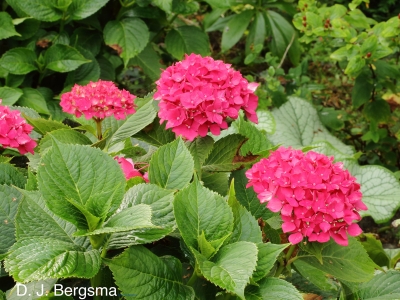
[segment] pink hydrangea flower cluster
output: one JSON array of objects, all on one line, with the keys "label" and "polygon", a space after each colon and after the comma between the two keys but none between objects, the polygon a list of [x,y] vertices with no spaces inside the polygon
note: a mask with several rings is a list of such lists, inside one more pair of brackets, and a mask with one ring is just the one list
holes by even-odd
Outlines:
[{"label": "pink hydrangea flower cluster", "polygon": [[126,115],[135,113],[134,99],[137,97],[125,90],[121,90],[111,81],[104,81],[100,80],[96,82],[91,82],[85,86],[82,86],[75,84],[70,92],[62,94],[60,104],[65,112],[73,114],[77,117],[84,115],[86,119],[96,118],[101,120],[112,115],[118,120],[126,118]]},{"label": "pink hydrangea flower cluster", "polygon": [[227,117],[234,119],[238,117],[239,109],[243,110],[250,121],[257,123],[258,121],[255,110],[258,104],[258,97],[253,93],[259,84],[250,83],[242,76],[240,72],[233,69],[227,64],[220,60],[215,60],[210,57],[203,57],[195,54],[191,54],[181,61],[169,67],[161,73],[161,77],[157,82],[157,91],[154,95],[154,100],[160,100],[159,111],[160,123],[167,121],[166,128],[171,128],[176,135],[181,135],[189,140],[193,140],[197,136],[206,136],[209,130],[215,135],[219,135],[221,129],[225,129],[229,126],[226,121]]},{"label": "pink hydrangea flower cluster", "polygon": [[253,187],[261,203],[267,202],[267,208],[274,212],[280,211],[283,222],[282,227],[284,233],[291,233],[288,240],[293,244],[297,244],[307,237],[309,242],[316,241],[322,243],[329,241],[331,236],[339,245],[348,246],[347,233],[354,237],[363,232],[357,224],[352,222],[361,220],[358,210],[368,210],[363,202],[360,187],[356,180],[348,171],[343,169],[343,163],[333,163],[333,158],[311,151],[305,154],[300,150],[295,150],[288,148],[281,147],[267,158],[263,159],[246,172],[249,182],[246,187]]},{"label": "pink hydrangea flower cluster", "polygon": [[147,172],[142,175],[142,174],[139,170],[135,169],[135,165],[132,160],[132,159],[117,156],[113,158],[117,161],[124,173],[126,180],[128,180],[133,177],[139,177],[143,178],[145,182],[149,182],[148,176]]},{"label": "pink hydrangea flower cluster", "polygon": [[0,145],[5,148],[7,147],[16,148],[22,155],[28,152],[34,154],[34,149],[37,144],[29,135],[33,128],[31,125],[27,124],[26,120],[21,116],[19,110],[10,110],[10,108],[6,106],[1,106],[2,99],[0,99]]}]

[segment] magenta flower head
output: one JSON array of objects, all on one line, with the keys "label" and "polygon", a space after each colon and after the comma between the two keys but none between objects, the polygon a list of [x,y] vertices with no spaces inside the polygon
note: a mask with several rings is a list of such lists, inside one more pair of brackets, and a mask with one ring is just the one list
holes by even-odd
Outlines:
[{"label": "magenta flower head", "polygon": [[140,170],[135,169],[135,165],[132,160],[133,159],[127,158],[117,156],[113,158],[116,160],[120,166],[125,176],[126,180],[128,180],[133,177],[140,177],[144,179],[146,181],[144,182],[149,182],[147,174],[143,175],[138,171]]},{"label": "magenta flower head", "polygon": [[21,116],[19,110],[10,110],[10,108],[6,106],[1,105],[2,100],[0,98],[0,145],[5,148],[9,147],[18,149],[18,150],[22,155],[28,152],[34,154],[34,149],[37,144],[29,135],[33,128],[31,125],[27,124],[26,120]]},{"label": "magenta flower head", "polygon": [[227,117],[234,119],[238,117],[239,109],[243,110],[250,121],[257,123],[258,121],[255,110],[258,104],[258,98],[254,93],[258,83],[249,83],[239,72],[232,69],[230,65],[210,57],[203,57],[195,54],[191,54],[181,61],[169,67],[161,73],[161,77],[157,82],[157,91],[154,95],[154,100],[160,100],[158,115],[161,123],[167,120],[166,129],[171,128],[176,135],[181,135],[190,141],[199,136],[205,137],[209,131],[215,135],[219,135],[221,129],[225,129],[229,126],[226,121]]},{"label": "magenta flower head", "polygon": [[280,211],[283,222],[282,227],[284,233],[291,233],[288,240],[293,244],[297,244],[307,237],[309,242],[316,241],[322,243],[329,241],[331,236],[339,245],[348,246],[347,233],[354,237],[363,232],[357,224],[352,222],[361,220],[358,211],[368,209],[362,201],[362,194],[360,190],[360,186],[347,170],[343,169],[343,163],[333,163],[333,158],[311,151],[305,154],[300,150],[295,150],[288,148],[280,147],[277,151],[273,152],[267,159],[263,159],[246,172],[246,176],[249,180],[247,187],[252,186],[262,204],[267,202],[267,208],[274,212]]},{"label": "magenta flower head", "polygon": [[100,80],[96,82],[91,82],[85,86],[82,86],[75,84],[70,92],[62,94],[60,104],[64,112],[73,114],[77,117],[84,115],[86,119],[96,118],[100,120],[113,115],[118,120],[126,118],[126,115],[135,113],[134,99],[137,97],[124,90],[120,90],[113,82]]}]

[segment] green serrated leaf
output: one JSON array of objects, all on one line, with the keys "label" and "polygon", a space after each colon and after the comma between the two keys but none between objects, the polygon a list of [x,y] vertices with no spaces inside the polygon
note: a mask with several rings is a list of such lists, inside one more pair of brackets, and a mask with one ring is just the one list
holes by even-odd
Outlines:
[{"label": "green serrated leaf", "polygon": [[154,81],[160,79],[161,70],[163,66],[160,62],[160,57],[157,53],[153,48],[150,42],[140,53],[129,61],[128,65],[138,65],[149,78]]},{"label": "green serrated leaf", "polygon": [[183,239],[187,245],[197,250],[199,249],[198,238],[204,231],[205,239],[209,242],[218,241],[217,245],[212,245],[217,249],[221,246],[225,238],[231,234],[233,229],[233,215],[229,206],[223,198],[202,186],[197,179],[187,187],[176,194],[174,202],[174,211],[176,222]]},{"label": "green serrated leaf", "polygon": [[12,105],[17,102],[20,97],[21,97],[23,93],[21,89],[15,88],[13,88],[5,86],[6,87],[0,87],[0,99],[2,99],[1,105],[11,106]]},{"label": "green serrated leaf", "polygon": [[1,27],[0,36],[0,40],[3,39],[5,39],[14,36],[20,36],[20,35],[15,29],[11,16],[6,12],[0,12],[0,21]]},{"label": "green serrated leaf", "polygon": [[400,287],[398,283],[400,279],[400,272],[395,270],[390,270],[385,273],[378,274],[371,280],[362,284],[357,294],[360,299],[367,300],[394,300],[400,298]]},{"label": "green serrated leaf", "polygon": [[54,44],[46,50],[44,57],[45,68],[54,71],[63,73],[72,71],[76,69],[83,64],[90,63],[90,60],[86,59],[77,49],[67,45],[61,44]]},{"label": "green serrated leaf", "polygon": [[201,175],[201,180],[206,188],[207,188],[218,193],[223,196],[227,194],[228,190],[228,183],[229,173],[223,172],[202,172]]},{"label": "green serrated leaf", "polygon": [[265,221],[275,215],[273,212],[266,208],[265,204],[261,204],[256,194],[252,188],[246,188],[248,181],[247,177],[245,175],[245,170],[239,170],[231,173],[234,180],[234,186],[237,200],[257,219],[262,217]]},{"label": "green serrated leaf", "polygon": [[258,122],[258,124],[255,124],[256,128],[260,129],[258,130],[263,130],[268,134],[272,134],[275,132],[276,128],[276,123],[274,118],[270,111],[264,110],[257,110]]},{"label": "green serrated leaf", "polygon": [[378,223],[382,223],[388,221],[394,214],[400,206],[400,184],[392,172],[387,169],[380,166],[364,166],[360,167],[356,163],[348,162],[344,164],[351,174],[356,177],[358,183],[360,183],[363,196],[362,200],[368,208],[368,210],[359,213],[363,216],[369,215]]},{"label": "green serrated leaf", "polygon": [[112,235],[108,242],[108,248],[120,248],[138,244],[149,243],[160,239],[171,232],[176,227],[172,204],[173,200],[173,192],[163,189],[156,185],[152,184],[138,184],[129,189],[124,198],[117,212],[124,211],[122,210],[142,204],[150,205],[152,214],[151,223],[159,227],[157,228],[148,228],[140,230],[134,230],[129,232],[129,234],[120,234],[116,233]]},{"label": "green serrated leaf", "polygon": [[236,169],[241,163],[233,162],[240,144],[246,139],[242,136],[237,134],[233,134],[225,137],[219,140],[215,143],[211,152],[204,163],[202,169],[204,171],[230,171]]},{"label": "green serrated leaf", "polygon": [[122,201],[125,185],[125,179],[121,169],[116,161],[100,150],[86,146],[62,144],[55,140],[52,147],[43,157],[40,165],[38,169],[38,179],[39,189],[43,195],[49,208],[61,217],[73,223],[80,229],[88,229],[92,230],[96,229],[98,221],[103,220],[114,212]]},{"label": "green serrated leaf", "polygon": [[351,282],[363,282],[371,279],[373,276],[375,265],[369,257],[361,244],[351,237],[348,237],[349,243],[347,247],[340,246],[332,240],[328,243],[322,244],[321,258],[322,262],[321,264],[315,256],[307,252],[300,252],[298,255],[299,259],[308,264],[339,279],[342,279]]},{"label": "green serrated leaf", "polygon": [[72,234],[76,231],[76,227],[71,224],[57,217],[54,213],[49,210],[40,194],[37,192],[22,191],[24,197],[20,205],[16,218],[16,230],[17,241],[10,250],[10,254],[5,261],[5,266],[9,273],[19,282],[26,282],[51,278],[79,277],[86,278],[91,278],[97,273],[100,267],[100,253],[96,250],[89,249],[90,242],[85,238],[73,238]]},{"label": "green serrated leaf", "polygon": [[92,81],[95,82],[99,80],[100,76],[100,67],[94,55],[89,51],[85,49],[80,46],[76,49],[82,54],[82,56],[91,61],[80,66],[76,69],[68,73],[66,80],[64,84],[66,86],[71,86],[74,84],[85,85]]},{"label": "green serrated leaf", "polygon": [[[34,110],[39,113],[50,115],[50,113],[47,107],[46,101],[42,94],[36,89],[30,88],[23,88],[22,91],[23,91],[23,95],[21,96],[17,102],[17,104],[21,106],[25,106]],[[40,118],[40,116],[37,117]]]},{"label": "green serrated leaf", "polygon": [[301,98],[293,97],[289,97],[289,101],[283,105],[278,109],[273,110],[272,113],[275,119],[277,128],[276,133],[268,137],[276,145],[281,144],[286,147],[290,146],[296,148],[300,148],[321,141],[326,141],[343,153],[351,156],[355,153],[352,148],[344,144],[338,139],[328,132],[319,119],[318,114],[314,107],[309,103]]},{"label": "green serrated leaf", "polygon": [[273,278],[266,278],[259,282],[258,281],[258,286],[248,286],[245,291],[246,299],[251,300],[260,300],[277,299],[281,299],[302,300],[303,298],[299,292],[293,285],[286,281],[281,279],[271,277]]},{"label": "green serrated leaf", "polygon": [[234,46],[240,39],[243,35],[244,32],[248,26],[254,14],[254,10],[246,10],[238,14],[231,18],[224,28],[223,31],[221,45],[221,52],[225,52]]},{"label": "green serrated leaf", "polygon": [[104,38],[105,43],[112,48],[115,49],[122,59],[123,59],[125,66],[128,64],[129,60],[137,55],[144,49],[148,42],[149,38],[149,31],[147,26],[141,19],[132,17],[119,20],[109,21],[106,25],[103,32]]},{"label": "green serrated leaf", "polygon": [[33,51],[26,48],[14,48],[4,53],[0,59],[0,66],[12,74],[20,75],[24,75],[32,71],[37,70],[36,63],[35,64],[36,59],[36,55]]},{"label": "green serrated leaf", "polygon": [[34,0],[31,0],[18,3],[19,8],[29,15],[39,20],[48,22],[60,20],[63,16],[63,10],[61,9],[64,4],[71,3],[71,1],[67,0],[63,0],[55,2],[51,1]]},{"label": "green serrated leaf", "polygon": [[[117,285],[126,299],[131,300],[143,298],[151,300],[157,300],[162,299],[169,300],[185,300],[194,299],[195,296],[192,288],[182,283],[182,269],[181,264],[176,258],[170,257],[168,259],[173,260],[173,264],[158,257],[149,250],[142,246],[132,246],[126,250],[120,255],[112,259],[104,259],[105,263],[108,265],[112,272]],[[135,277],[138,280],[130,280]],[[172,265],[176,266],[173,269]]]},{"label": "green serrated leaf", "polygon": [[71,12],[72,18],[74,20],[79,20],[84,19],[92,15],[102,8],[109,0],[73,0],[69,8]]},{"label": "green serrated leaf", "polygon": [[228,203],[232,210],[234,219],[234,224],[232,233],[229,240],[229,243],[232,243],[240,241],[246,241],[256,243],[262,243],[262,233],[258,222],[253,215],[240,204],[236,198],[235,194],[234,185],[234,181],[235,180],[231,181],[231,185],[229,193]]},{"label": "green serrated leaf", "polygon": [[[57,281],[57,279],[46,279],[44,280],[30,282],[26,284],[22,284],[18,283],[11,289],[7,291],[6,296],[7,294],[7,300],[20,300],[23,295],[24,300],[34,300],[38,299],[43,300],[44,295],[52,289],[54,285]],[[43,297],[39,296],[43,293]],[[61,298],[60,300],[65,300]]]},{"label": "green serrated leaf", "polygon": [[152,100],[146,98],[146,103],[137,110],[134,114],[130,116],[125,120],[120,121],[114,130],[110,134],[107,140],[108,147],[119,142],[123,141],[127,138],[137,133],[151,123],[154,119],[156,115]]},{"label": "green serrated leaf", "polygon": [[250,282],[250,277],[255,269],[257,262],[257,255],[258,251],[256,245],[253,243],[241,241],[239,242],[227,245],[221,248],[217,254],[210,261],[204,256],[198,252],[193,248],[191,248],[196,258],[197,263],[201,272],[205,278],[220,287],[239,296],[241,299],[245,299],[244,292],[246,285]]},{"label": "green serrated leaf", "polygon": [[14,244],[15,240],[15,216],[17,212],[18,205],[20,204],[22,196],[20,192],[15,188],[5,185],[0,185],[0,230],[2,233],[2,242],[0,246],[0,255],[7,253],[8,249]]},{"label": "green serrated leaf", "polygon": [[26,178],[24,176],[17,168],[10,164],[6,163],[0,163],[0,184],[13,185],[17,187],[22,188],[24,187],[26,182]]},{"label": "green serrated leaf", "polygon": [[79,236],[83,236],[96,235],[105,233],[109,234],[110,233],[123,232],[148,228],[155,227],[151,221],[152,215],[151,206],[144,204],[140,204],[125,209],[114,215],[105,223],[102,227],[90,232],[76,234]]},{"label": "green serrated leaf", "polygon": [[149,171],[149,178],[152,183],[155,183],[164,188],[169,189],[181,189],[187,185],[193,176],[194,166],[193,159],[189,151],[186,147],[183,141],[179,138],[173,142],[160,147],[151,157]]},{"label": "green serrated leaf", "polygon": [[160,119],[156,118],[151,125],[151,129],[149,131],[145,130],[141,131],[134,135],[134,138],[136,138],[154,146],[159,147],[169,143],[175,140],[175,134],[170,130],[165,129],[165,122],[161,124],[160,125],[159,120]]},{"label": "green serrated leaf", "polygon": [[51,130],[51,134],[47,135],[46,135],[40,140],[39,147],[41,154],[45,153],[45,150],[51,148],[53,144],[53,138],[54,138],[61,142],[61,143],[68,144],[91,145],[92,143],[90,139],[88,137],[81,133],[77,131],[70,129],[60,129],[52,131]]},{"label": "green serrated leaf", "polygon": [[363,72],[356,78],[354,86],[352,90],[352,102],[354,107],[357,108],[366,103],[371,99],[374,86],[371,74],[368,70],[368,72]]},{"label": "green serrated leaf", "polygon": [[41,134],[44,135],[49,132],[56,130],[63,129],[71,129],[70,127],[60,122],[51,120],[47,120],[42,118],[32,118],[28,116],[24,116],[28,123],[30,124],[34,127],[35,131],[36,131]]},{"label": "green serrated leaf", "polygon": [[167,51],[178,60],[182,60],[184,55],[194,53],[206,56],[210,54],[208,35],[198,28],[194,26],[181,26],[176,28],[169,31],[165,39],[166,47]]},{"label": "green serrated leaf", "polygon": [[186,146],[187,146],[194,159],[195,171],[199,173],[197,174],[201,174],[201,167],[210,153],[212,149],[214,142],[214,140],[209,136],[207,136],[203,138],[202,137],[198,137],[191,142],[186,142]]},{"label": "green serrated leaf", "polygon": [[267,276],[267,275],[273,267],[280,253],[290,245],[288,244],[274,244],[267,242],[269,243],[257,243],[258,253],[257,267],[252,276],[253,281],[258,281]]}]

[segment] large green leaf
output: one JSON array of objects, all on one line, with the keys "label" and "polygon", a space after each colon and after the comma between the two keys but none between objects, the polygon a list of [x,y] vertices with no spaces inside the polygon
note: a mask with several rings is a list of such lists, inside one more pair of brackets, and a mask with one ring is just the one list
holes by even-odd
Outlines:
[{"label": "large green leaf", "polygon": [[293,27],[283,16],[276,12],[272,10],[268,10],[265,12],[265,16],[268,26],[269,24],[269,31],[272,35],[272,39],[270,47],[273,54],[279,57],[283,56],[287,48],[290,46],[288,53],[290,59],[293,64],[297,65],[299,62],[301,50],[298,44],[297,37],[297,33]]},{"label": "large green leaf", "polygon": [[360,299],[367,300],[393,300],[400,299],[400,287],[399,283],[400,279],[400,272],[395,270],[390,270],[385,273],[381,273],[377,275],[371,280],[362,284],[359,291],[358,290],[357,295]]},{"label": "large green leaf", "polygon": [[55,140],[52,147],[43,157],[40,165],[38,169],[38,183],[40,191],[42,192],[47,204],[51,210],[61,217],[73,223],[80,229],[88,229],[92,230],[96,229],[98,221],[105,219],[115,211],[122,201],[125,185],[125,179],[120,167],[114,159],[98,149],[80,145],[70,145],[62,144]]},{"label": "large green leaf", "polygon": [[17,212],[17,209],[22,197],[21,193],[16,189],[12,187],[5,185],[0,185],[0,231],[2,234],[2,241],[0,245],[0,255],[7,253],[8,249],[14,244],[15,240],[15,223],[14,219]]},{"label": "large green leaf", "polygon": [[63,16],[64,12],[67,10],[69,5],[72,1],[70,0],[60,0],[56,1],[46,0],[26,0],[28,1],[19,2],[18,4],[19,8],[32,17],[39,20],[48,22],[60,20]]},{"label": "large green leaf", "polygon": [[99,228],[93,231],[87,233],[83,232],[76,234],[80,236],[85,236],[101,234],[106,233],[125,232],[133,230],[142,230],[148,228],[155,227],[151,221],[152,214],[151,207],[145,204],[140,204],[125,209],[114,215],[105,223]]},{"label": "large green leaf", "polygon": [[36,89],[30,88],[23,88],[22,91],[23,91],[23,95],[21,96],[17,102],[18,105],[28,107],[34,110],[39,113],[50,115],[50,113],[47,106],[46,101],[42,94]]},{"label": "large green leaf", "polygon": [[273,110],[272,113],[275,118],[276,126],[276,132],[270,136],[270,140],[276,145],[281,144],[286,147],[291,146],[295,148],[300,148],[311,145],[314,143],[322,141],[326,141],[343,153],[351,157],[354,153],[351,147],[344,144],[338,139],[328,132],[319,119],[318,114],[314,107],[309,103],[301,98],[293,97],[289,97],[289,101],[284,104],[278,109]]},{"label": "large green leaf", "polygon": [[20,89],[16,88],[6,87],[0,87],[0,99],[2,99],[2,101],[1,105],[5,105],[10,106],[17,102],[20,97],[21,97],[23,93]]},{"label": "large green leaf", "polygon": [[320,262],[315,255],[305,251],[301,251],[298,255],[299,259],[306,263],[307,263],[316,268],[337,278],[337,279],[352,282],[363,282],[369,280],[373,277],[375,266],[376,266],[370,258],[361,244],[352,237],[348,237],[349,243],[347,247],[340,246],[332,240],[329,242],[320,245],[321,249],[320,258]]},{"label": "large green leaf", "polygon": [[179,138],[173,142],[161,147],[153,154],[149,164],[150,164],[149,171],[149,178],[152,183],[155,183],[164,188],[171,189],[181,189],[189,183],[193,175],[194,167],[193,159],[189,151],[186,147],[183,141]]},{"label": "large green leaf", "polygon": [[109,0],[73,0],[69,8],[72,13],[71,12],[72,18],[73,20],[77,20],[84,19],[90,16],[102,8]]},{"label": "large green leaf", "polygon": [[[7,300],[21,300],[21,296],[23,296],[25,300],[34,300],[38,299],[45,300],[40,296],[37,295],[45,294],[42,296],[45,296],[46,292],[51,290],[58,279],[47,279],[45,280],[35,281],[22,285],[18,283],[11,289],[7,291],[6,296],[7,294]],[[61,298],[60,300],[66,300]]]},{"label": "large green leaf", "polygon": [[150,205],[151,209],[151,223],[159,227],[155,228],[147,228],[139,230],[132,230],[127,234],[113,233],[107,243],[107,248],[120,248],[127,247],[132,245],[148,243],[158,240],[174,230],[176,226],[173,211],[173,192],[168,190],[163,189],[156,185],[152,184],[139,184],[128,190],[117,212],[142,204]]},{"label": "large green leaf", "polygon": [[217,254],[210,261],[204,256],[192,248],[196,258],[197,263],[201,272],[206,279],[226,290],[237,295],[242,299],[245,299],[244,294],[245,287],[249,282],[252,274],[256,267],[257,261],[257,255],[258,251],[256,245],[253,243],[241,241],[239,242],[227,245],[221,248]]},{"label": "large green leaf", "polygon": [[149,31],[147,26],[142,20],[138,18],[131,17],[120,20],[109,21],[106,25],[103,32],[104,38],[105,43],[112,48],[116,50],[123,60],[126,67],[129,60],[137,55],[144,49],[148,42],[149,38]]},{"label": "large green leaf", "polygon": [[160,58],[156,51],[153,48],[151,43],[149,43],[139,54],[130,60],[129,65],[138,65],[148,77],[154,81],[159,79],[161,72],[161,70],[163,67],[160,62]]},{"label": "large green leaf", "polygon": [[36,55],[33,51],[26,48],[14,48],[4,53],[0,59],[0,66],[12,74],[20,75],[24,75],[32,71],[37,70],[36,63],[35,64],[36,59]]},{"label": "large green leaf", "polygon": [[250,26],[249,33],[249,34],[246,39],[245,54],[248,55],[254,51],[254,47],[258,45],[260,45],[264,46],[264,42],[266,37],[266,29],[265,20],[263,15],[260,11],[256,11],[254,20],[253,21]]},{"label": "large green leaf", "polygon": [[112,259],[106,259],[104,260],[111,270],[117,285],[127,300],[141,299],[156,300],[162,299],[169,300],[187,300],[194,299],[194,292],[192,288],[184,285],[182,282],[182,267],[180,261],[173,257],[163,258],[159,258],[149,250],[142,246],[132,246],[126,250],[120,255]]},{"label": "large green leaf", "polygon": [[253,281],[258,281],[267,276],[270,271],[276,262],[279,255],[283,250],[287,248],[289,244],[274,244],[267,242],[269,243],[257,243],[258,253],[258,257],[257,266],[252,276]]},{"label": "large green leaf", "polygon": [[246,241],[256,243],[262,243],[262,233],[258,222],[253,215],[240,204],[236,198],[235,193],[233,182],[231,182],[231,186],[229,192],[228,203],[232,210],[234,219],[234,224],[232,234],[230,237],[229,242],[230,243],[241,241]]},{"label": "large green leaf", "polygon": [[250,21],[254,14],[254,10],[245,10],[239,14],[235,15],[226,25],[223,30],[221,45],[221,51],[224,52],[228,50],[238,42],[243,35],[244,32],[248,26]]},{"label": "large green leaf", "polygon": [[50,149],[52,147],[53,143],[53,138],[57,139],[60,142],[66,144],[92,145],[92,141],[85,135],[77,131],[70,129],[60,129],[52,131],[50,135],[45,135],[40,141],[39,145],[40,153],[44,154],[46,149]]},{"label": "large green leaf", "polygon": [[25,116],[25,118],[28,122],[29,124],[33,126],[35,131],[43,135],[54,130],[63,129],[71,129],[70,127],[60,122],[55,121],[53,120],[49,120],[41,118],[32,118],[29,116]]},{"label": "large green leaf", "polygon": [[159,123],[159,119],[157,118],[156,117],[152,124],[150,130],[140,131],[136,134],[135,133],[134,138],[136,138],[154,146],[159,147],[169,143],[175,140],[175,135],[171,130],[165,129],[165,121],[161,124]]},{"label": "large green leaf", "polygon": [[0,21],[1,27],[0,36],[0,40],[8,38],[12,36],[20,36],[20,35],[15,29],[11,16],[6,12],[0,12]]},{"label": "large green leaf", "polygon": [[76,69],[80,66],[86,63],[90,63],[90,60],[86,59],[77,49],[67,45],[61,44],[55,44],[48,48],[44,56],[45,68],[58,72],[68,72],[72,71]]},{"label": "large green leaf", "polygon": [[188,148],[194,159],[196,173],[197,171],[200,175],[201,173],[201,167],[205,161],[212,149],[214,142],[214,140],[209,136],[205,136],[207,137],[198,137],[191,142],[187,142],[186,144]]},{"label": "large green leaf", "polygon": [[123,141],[127,138],[137,133],[151,123],[154,119],[156,115],[156,111],[155,110],[153,101],[149,98],[146,103],[142,106],[132,115],[131,115],[125,120],[117,122],[118,125],[116,129],[111,132],[109,138],[107,139],[108,147],[119,142]]},{"label": "large green leaf", "polygon": [[176,194],[174,202],[174,211],[176,222],[183,239],[187,245],[199,251],[198,237],[204,232],[205,239],[212,244],[215,249],[219,248],[227,237],[232,233],[233,227],[233,214],[227,202],[222,197],[202,186],[197,179],[187,187]]},{"label": "large green leaf", "polygon": [[6,163],[0,163],[0,184],[13,185],[17,187],[22,188],[24,187],[26,182],[26,178],[24,176],[17,168],[10,164]]},{"label": "large green leaf", "polygon": [[233,134],[225,137],[217,141],[214,145],[211,152],[204,163],[202,169],[205,171],[231,171],[237,168],[237,167],[243,163],[233,161],[241,144],[245,138],[242,136],[237,134]]},{"label": "large green leaf", "polygon": [[90,81],[95,82],[99,80],[100,76],[100,67],[94,55],[90,51],[83,48],[80,46],[76,49],[87,59],[91,61],[80,66],[76,69],[68,73],[67,77],[64,84],[66,86],[71,86],[74,84],[85,85],[89,83]]},{"label": "large green leaf", "polygon": [[269,277],[259,282],[257,287],[252,285],[247,287],[245,291],[245,295],[247,300],[260,300],[279,299],[302,300],[303,298],[297,289],[293,285],[286,281],[278,278]]},{"label": "large green leaf", "polygon": [[176,28],[169,31],[165,39],[166,47],[167,51],[177,59],[180,60],[183,58],[184,54],[189,54],[194,53],[206,56],[210,54],[208,35],[198,28],[194,26],[181,26]]},{"label": "large green leaf", "polygon": [[236,194],[236,197],[241,204],[256,218],[262,218],[266,220],[274,216],[274,213],[267,209],[265,204],[261,204],[259,198],[258,200],[257,195],[252,188],[246,188],[248,181],[247,177],[245,175],[245,170],[240,170],[232,172],[232,177],[234,180],[234,186]]},{"label": "large green leaf", "polygon": [[357,182],[361,184],[361,191],[363,195],[362,200],[368,208],[368,210],[359,212],[364,216],[369,215],[378,223],[382,223],[388,221],[395,213],[400,206],[400,184],[399,182],[391,171],[381,166],[359,166],[354,162],[346,161],[345,165],[349,170],[351,174],[357,178]]},{"label": "large green leaf", "polygon": [[33,192],[23,191],[24,197],[20,205],[16,218],[16,232],[17,242],[11,247],[9,255],[5,261],[5,266],[9,273],[19,282],[27,282],[50,278],[59,278],[72,277],[91,278],[97,273],[100,267],[100,253],[96,250],[91,250],[89,241],[85,238],[73,238],[72,234],[76,231],[76,227],[71,224],[59,218],[52,212],[48,208],[44,200],[38,192]]}]

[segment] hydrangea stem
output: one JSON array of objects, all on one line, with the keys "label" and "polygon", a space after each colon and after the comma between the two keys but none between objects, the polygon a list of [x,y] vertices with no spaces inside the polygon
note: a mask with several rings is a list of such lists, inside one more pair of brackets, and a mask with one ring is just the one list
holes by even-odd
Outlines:
[{"label": "hydrangea stem", "polygon": [[96,128],[97,136],[98,140],[101,140],[102,138],[102,119],[97,118],[93,118],[96,123]]},{"label": "hydrangea stem", "polygon": [[294,251],[296,250],[297,246],[298,245],[291,245],[284,258],[279,260],[279,265],[277,270],[275,273],[275,277],[279,277],[284,269],[290,265],[294,260],[295,259],[290,259]]}]

